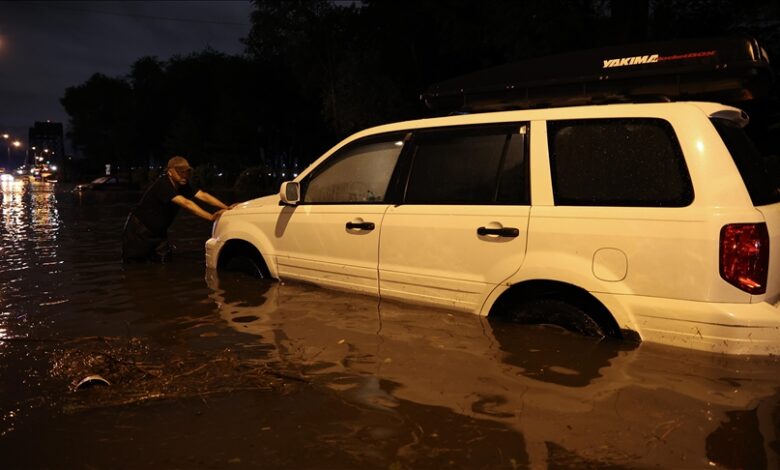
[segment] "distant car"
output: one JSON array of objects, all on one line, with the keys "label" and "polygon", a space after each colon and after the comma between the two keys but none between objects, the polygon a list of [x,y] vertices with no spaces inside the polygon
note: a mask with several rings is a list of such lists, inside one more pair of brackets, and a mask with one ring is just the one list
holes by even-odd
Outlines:
[{"label": "distant car", "polygon": [[103,190],[126,189],[128,185],[128,181],[126,179],[115,176],[103,176],[93,180],[90,183],[80,184],[75,187],[73,191],[79,192],[87,190]]}]

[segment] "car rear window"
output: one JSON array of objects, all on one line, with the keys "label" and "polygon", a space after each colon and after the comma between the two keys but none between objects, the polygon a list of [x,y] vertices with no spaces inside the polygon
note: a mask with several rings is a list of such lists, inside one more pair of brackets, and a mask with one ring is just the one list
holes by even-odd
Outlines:
[{"label": "car rear window", "polygon": [[737,167],[754,205],[759,206],[780,202],[780,183],[777,172],[770,171],[771,162],[763,157],[743,129],[731,121],[719,118],[712,118],[713,123],[729,151]]},{"label": "car rear window", "polygon": [[652,118],[628,118],[624,119],[591,119],[550,121],[547,125],[555,205],[592,206],[680,207],[689,205],[693,200],[693,190],[682,152],[675,134],[670,124],[664,120]]}]

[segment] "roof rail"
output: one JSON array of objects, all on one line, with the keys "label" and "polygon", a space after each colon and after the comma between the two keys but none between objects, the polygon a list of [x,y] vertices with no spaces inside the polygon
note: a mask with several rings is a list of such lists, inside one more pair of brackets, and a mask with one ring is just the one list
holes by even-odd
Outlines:
[{"label": "roof rail", "polygon": [[467,74],[434,84],[420,96],[431,110],[442,113],[496,111],[501,110],[631,102],[697,100],[736,104],[759,98],[771,97],[774,92],[774,79],[766,52],[755,39],[747,37],[719,37],[633,44],[559,54],[507,64]]}]

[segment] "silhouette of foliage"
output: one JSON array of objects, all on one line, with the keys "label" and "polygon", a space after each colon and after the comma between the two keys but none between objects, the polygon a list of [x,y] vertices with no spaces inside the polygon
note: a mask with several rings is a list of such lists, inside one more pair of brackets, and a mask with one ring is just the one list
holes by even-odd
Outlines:
[{"label": "silhouette of foliage", "polygon": [[336,141],[357,130],[382,123],[426,116],[427,111],[419,100],[420,93],[439,80],[502,63],[561,52],[622,43],[739,33],[758,37],[772,58],[780,58],[780,3],[767,0],[575,0],[449,0],[335,2],[323,0],[292,0],[284,1],[254,1],[250,31],[244,41],[246,54],[232,57],[209,49],[162,61],[153,57],[138,58],[126,77],[112,78],[96,74],[84,83],[67,89],[61,101],[71,117],[72,139],[82,155],[99,167],[106,163],[122,166],[158,166],[173,154],[186,155],[194,165],[206,165],[214,171],[236,175],[251,167],[262,176],[263,185],[271,185],[302,169]]}]

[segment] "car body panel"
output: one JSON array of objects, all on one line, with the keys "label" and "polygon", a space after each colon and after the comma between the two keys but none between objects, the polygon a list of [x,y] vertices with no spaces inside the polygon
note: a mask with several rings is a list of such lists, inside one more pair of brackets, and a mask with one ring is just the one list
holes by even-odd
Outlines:
[{"label": "car body panel", "polygon": [[[385,212],[388,206],[383,204],[355,205],[302,205],[294,207],[284,207],[280,213],[273,239],[279,276],[304,280],[331,287],[348,289],[370,294],[378,295],[378,274],[377,269],[380,226]],[[376,224],[373,230],[346,229],[347,222],[358,223],[370,222]]]},{"label": "car body panel", "polygon": [[[517,271],[523,262],[527,237],[529,206],[466,206],[402,205],[388,210],[383,223],[379,254],[380,290],[383,297],[428,303],[474,312],[478,311],[487,295],[493,288]],[[503,228],[518,228],[519,235],[515,237],[503,237],[496,235],[477,235],[478,227]]]}]

